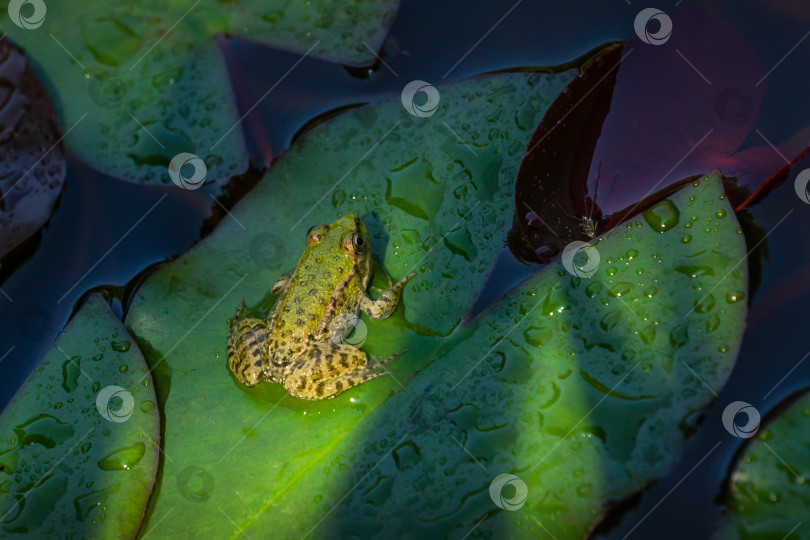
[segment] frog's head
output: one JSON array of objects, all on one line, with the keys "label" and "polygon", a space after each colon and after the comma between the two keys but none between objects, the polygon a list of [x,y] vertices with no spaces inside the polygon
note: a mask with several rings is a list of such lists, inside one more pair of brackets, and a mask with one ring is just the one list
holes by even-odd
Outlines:
[{"label": "frog's head", "polygon": [[329,225],[317,225],[311,228],[307,234],[307,246],[311,248],[318,246],[341,253],[350,260],[362,276],[370,274],[371,252],[371,244],[368,232],[363,222],[357,215],[349,214],[339,218]]}]

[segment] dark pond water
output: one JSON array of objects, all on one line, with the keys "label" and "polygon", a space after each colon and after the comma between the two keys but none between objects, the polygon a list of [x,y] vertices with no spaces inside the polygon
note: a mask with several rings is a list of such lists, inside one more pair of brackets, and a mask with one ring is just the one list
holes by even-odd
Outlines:
[{"label": "dark pond water", "polygon": [[[337,65],[307,58],[255,109],[276,156],[284,150],[297,130],[315,116],[336,107],[398,95],[405,83],[418,78],[435,83],[508,67],[551,65],[566,62],[602,43],[632,37],[635,14],[649,6],[628,0],[604,2],[484,2],[411,0],[404,2],[385,46],[385,64],[363,80]],[[220,194],[216,187],[192,191],[163,188],[143,188],[113,180],[72,159],[61,201],[49,224],[18,260],[2,270],[4,296],[0,296],[0,406],[5,406],[67,322],[77,301],[92,287],[125,285],[148,266],[183,252],[224,216],[212,199]],[[801,362],[810,349],[810,206],[798,200],[792,186],[794,174],[810,165],[810,158],[798,163],[787,183],[750,211],[756,223],[766,230],[769,258],[764,264],[760,289],[752,300],[742,351],[730,379],[706,414],[678,464],[661,480],[610,516],[597,535],[606,538],[703,538],[710,535],[722,509],[717,503],[727,471],[743,441],[728,435],[721,425],[721,412],[730,401],[748,401],[765,415],[790,395],[810,386],[810,361]],[[716,1],[696,5],[690,1],[666,2],[655,6],[669,13],[696,8],[723,19],[743,34],[769,72],[764,99],[744,148],[788,139],[810,123],[810,38],[810,6],[791,0],[766,3]],[[246,43],[229,42],[236,61],[233,67],[246,109],[298,59],[295,55]],[[535,269],[510,261],[507,253],[495,279],[500,285],[485,290],[477,305],[482,308]],[[253,142],[253,156],[259,163],[263,145]],[[606,131],[602,137],[620,136]]]}]

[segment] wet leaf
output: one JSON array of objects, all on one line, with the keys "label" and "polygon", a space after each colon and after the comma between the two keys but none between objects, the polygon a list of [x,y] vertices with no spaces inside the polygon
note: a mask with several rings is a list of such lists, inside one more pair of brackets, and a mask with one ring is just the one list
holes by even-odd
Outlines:
[{"label": "wet leaf", "polygon": [[784,144],[778,152],[765,143],[750,149],[742,145],[753,129],[768,81],[761,77],[765,71],[746,37],[725,21],[707,13],[687,10],[672,15],[673,32],[666,42],[652,47],[636,36],[610,50],[586,67],[555,101],[533,135],[516,182],[516,226],[509,242],[515,254],[524,260],[545,262],[558,256],[565,245],[574,240],[588,240],[586,217],[593,221],[592,226],[602,233],[672,194],[673,181],[719,168],[726,177],[734,177],[741,188],[727,191],[737,209],[757,186],[776,183],[766,179],[785,164],[779,152],[792,157],[809,146],[806,130]]},{"label": "wet leaf", "polygon": [[[487,76],[439,86],[440,105],[431,117],[416,117],[406,111],[398,94],[395,99],[349,112],[323,124],[299,139],[222,224],[193,250],[154,273],[133,299],[126,321],[156,367],[158,397],[167,420],[165,451],[173,459],[164,463],[156,502],[149,519],[157,534],[184,533],[205,514],[212,517],[205,525],[215,537],[233,533],[232,523],[211,511],[219,508],[243,525],[285,503],[287,485],[296,491],[298,478],[316,464],[319,469],[339,467],[317,461],[344,437],[359,438],[353,427],[366,413],[377,408],[429,362],[439,334],[448,334],[471,306],[510,224],[513,179],[531,130],[573,73],[549,74],[512,73]],[[358,213],[371,232],[373,253],[396,280],[412,270],[420,271],[405,289],[402,305],[387,321],[362,319],[368,330],[363,350],[381,358],[407,348],[407,352],[391,364],[393,376],[366,383],[326,402],[307,402],[289,397],[278,384],[263,384],[250,390],[236,381],[228,371],[225,353],[226,324],[244,297],[255,316],[265,316],[275,299],[268,292],[279,276],[292,270],[304,247],[307,229],[348,213]],[[185,469],[193,464],[212,485],[207,499],[187,497]],[[321,482],[303,492],[313,499],[327,495]],[[375,285],[386,286],[385,277],[377,267]],[[172,518],[157,522],[172,507]]]},{"label": "wet leaf", "polygon": [[[806,394],[797,399],[765,426],[759,430],[742,451],[731,475],[728,498],[726,502],[726,520],[716,534],[717,539],[779,538],[801,539],[810,538],[807,529],[801,526],[810,508],[810,495],[807,488],[807,480],[810,475],[810,464],[807,459],[810,446],[810,395]],[[731,429],[735,425],[745,427],[749,421],[744,413],[738,413],[732,420]]]},{"label": "wet leaf", "polygon": [[[716,174],[678,191],[663,207],[612,231],[595,244],[601,262],[592,278],[571,276],[560,262],[549,266],[442,343],[405,322],[421,305],[445,302],[405,292],[404,304],[390,320],[369,322],[364,350],[380,357],[405,348],[409,350],[392,364],[393,376],[366,383],[330,401],[308,402],[291,398],[277,385],[265,384],[247,390],[228,374],[225,358],[225,325],[243,292],[257,314],[265,313],[274,299],[264,294],[274,279],[293,262],[301,249],[284,241],[286,231],[263,226],[271,200],[283,200],[294,216],[274,215],[273,220],[301,218],[296,206],[293,165],[303,168],[315,153],[333,159],[322,148],[334,138],[320,138],[317,130],[300,141],[234,212],[246,230],[226,224],[184,257],[157,272],[135,298],[126,321],[158,367],[157,389],[167,421],[165,450],[174,460],[163,462],[162,481],[149,521],[161,535],[188,530],[189,525],[221,534],[233,534],[233,524],[253,537],[271,532],[282,537],[425,533],[462,536],[474,527],[493,535],[536,537],[545,527],[559,538],[581,538],[609,506],[662,475],[676,460],[699,411],[723,384],[736,358],[744,324],[747,271],[736,263],[745,255],[745,243]],[[528,487],[524,510],[501,511],[490,496],[490,482],[503,472],[516,475]],[[521,75],[502,75],[440,87],[451,104],[472,84],[501,87],[507,79],[521,96]],[[381,104],[336,121],[323,131],[334,136],[338,125],[356,126],[359,118],[373,131],[387,109]],[[374,197],[374,190],[360,190],[333,208],[315,210],[330,218],[353,208],[346,201]],[[401,258],[380,248],[380,236],[374,237],[374,250],[398,278]],[[390,243],[396,241],[404,209],[383,229]],[[191,464],[205,489],[205,497],[186,487]],[[409,131],[407,152],[423,150],[417,134]],[[233,523],[207,511],[218,507]],[[370,165],[358,179],[376,176]],[[157,522],[171,509],[174,519]],[[522,491],[503,491],[507,500]],[[449,247],[442,257],[458,257]]]},{"label": "wet leaf", "polygon": [[64,153],[57,141],[60,137],[51,105],[22,53],[7,40],[3,39],[0,43],[0,150],[0,259],[40,229],[48,220],[61,190],[65,175]]},{"label": "wet leaf", "polygon": [[138,531],[152,488],[158,465],[159,422],[152,382],[143,358],[124,328],[99,296],[91,296],[71,321],[41,363],[0,416],[0,530],[4,536],[129,538]]},{"label": "wet leaf", "polygon": [[[710,402],[725,382],[738,354],[746,312],[746,269],[738,264],[745,253],[745,243],[717,176],[713,174],[667,199],[681,217],[664,233],[642,216],[598,239],[599,266],[591,278],[571,276],[562,262],[550,264],[454,335],[433,356],[437,359],[381,409],[364,419],[293,488],[253,526],[257,532],[296,507],[300,522],[288,524],[289,536],[304,534],[321,519],[315,534],[336,536],[425,534],[460,538],[474,529],[485,537],[534,538],[547,534],[559,538],[583,538],[610,506],[662,475],[677,459],[698,412]],[[493,491],[491,482],[502,473],[516,475],[509,485]],[[322,484],[323,500],[311,498]]]},{"label": "wet leaf", "polygon": [[372,64],[397,9],[397,0],[363,0],[356,2],[301,2],[240,0],[235,2],[199,1],[141,1],[107,2],[88,0],[80,3],[61,1],[15,3],[22,11],[3,12],[0,29],[23,48],[36,65],[36,72],[54,102],[67,149],[105,173],[135,182],[171,184],[166,168],[174,156],[184,152],[197,155],[206,167],[188,165],[180,172],[187,178],[207,174],[207,180],[224,181],[247,168],[247,156],[239,120],[223,59],[213,37],[220,33],[291,50],[290,66],[305,55],[351,64]]}]

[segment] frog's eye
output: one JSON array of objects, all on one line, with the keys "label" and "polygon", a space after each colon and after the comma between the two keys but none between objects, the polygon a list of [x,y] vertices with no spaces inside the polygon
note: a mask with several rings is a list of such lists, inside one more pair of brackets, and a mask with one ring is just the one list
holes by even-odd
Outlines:
[{"label": "frog's eye", "polygon": [[354,251],[357,253],[362,253],[365,248],[365,242],[362,236],[354,232],[351,239]]},{"label": "frog's eye", "polygon": [[358,254],[363,252],[366,247],[366,242],[358,233],[354,232],[352,233],[346,233],[341,239],[341,246],[344,251],[349,254]]},{"label": "frog's eye", "polygon": [[327,225],[315,225],[308,230],[307,237],[307,244],[309,245],[320,242],[323,237],[327,231]]}]

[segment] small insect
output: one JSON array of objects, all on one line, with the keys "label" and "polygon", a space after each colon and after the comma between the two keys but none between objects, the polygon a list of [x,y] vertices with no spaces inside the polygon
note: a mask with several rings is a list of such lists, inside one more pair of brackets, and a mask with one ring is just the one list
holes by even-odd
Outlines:
[{"label": "small insect", "polygon": [[568,213],[556,199],[557,205],[562,212],[567,216],[572,219],[579,221],[583,235],[592,240],[597,234],[599,224],[598,219],[593,216],[601,213],[595,201],[598,195],[598,185],[601,172],[601,163],[599,167],[595,184],[594,198],[588,197],[586,192],[583,199],[583,204],[586,214],[581,217],[577,217]]}]

